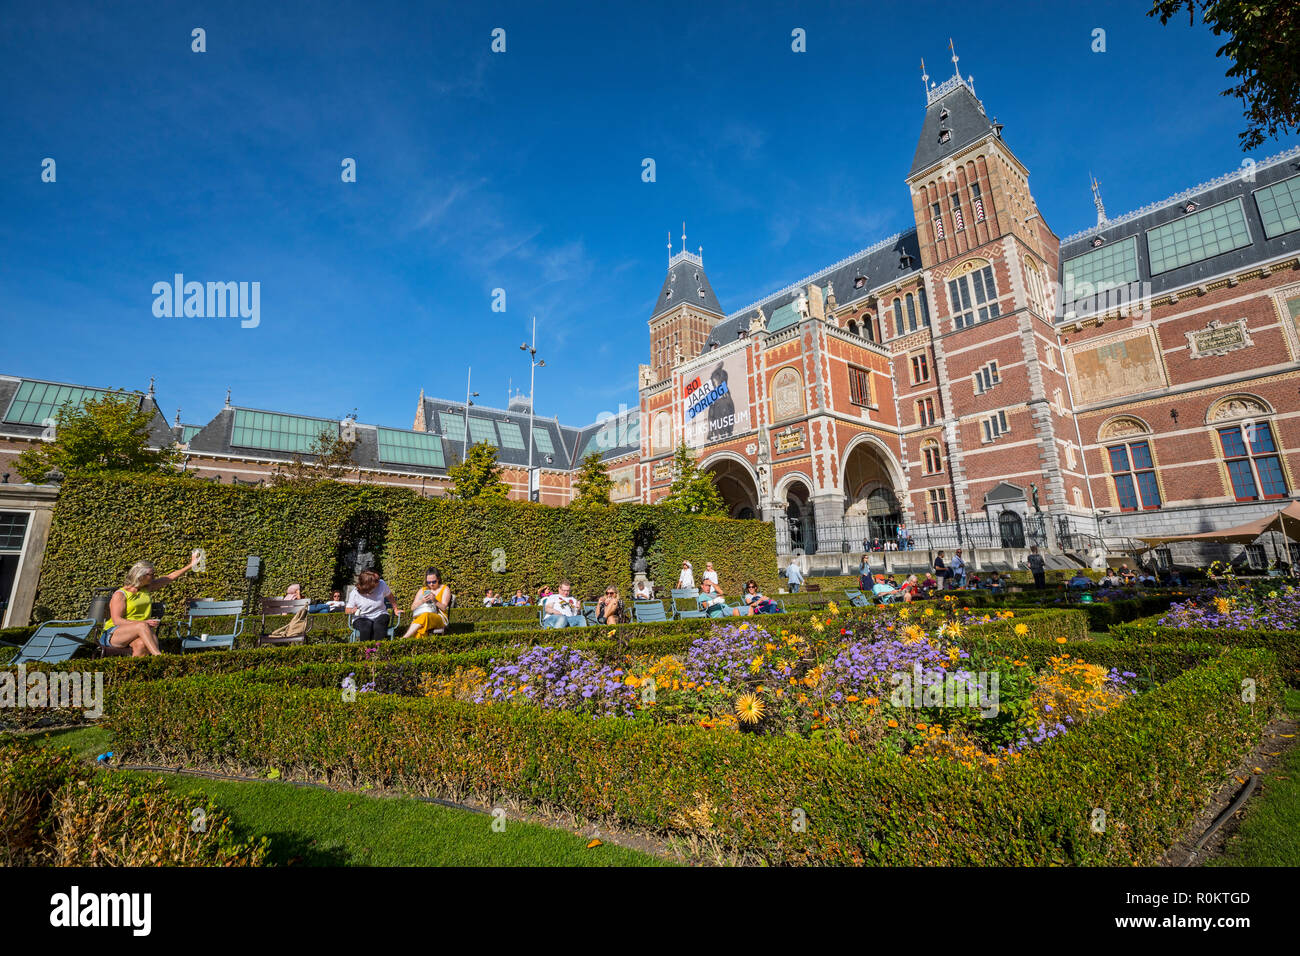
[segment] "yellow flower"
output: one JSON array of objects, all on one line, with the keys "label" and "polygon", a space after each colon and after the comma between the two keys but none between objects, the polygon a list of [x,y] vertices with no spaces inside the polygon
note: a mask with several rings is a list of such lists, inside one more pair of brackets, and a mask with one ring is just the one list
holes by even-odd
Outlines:
[{"label": "yellow flower", "polygon": [[736,715],[743,722],[750,724],[755,724],[764,716],[764,707],[760,698],[753,694],[744,694],[737,698],[735,705]]},{"label": "yellow flower", "polygon": [[899,726],[898,721],[894,719],[890,719],[886,724],[891,728],[896,728]]},{"label": "yellow flower", "polygon": [[751,673],[757,673],[762,667],[764,660],[762,656],[758,656],[751,661],[750,667]]},{"label": "yellow flower", "polygon": [[1064,637],[1056,637],[1056,643],[1061,644],[1065,644],[1068,640]]},{"label": "yellow flower", "polygon": [[741,631],[747,630],[749,626],[747,622],[742,623],[738,626],[738,630]]},{"label": "yellow flower", "polygon": [[1019,636],[1023,636],[1028,633],[1028,626],[1023,623],[1017,623],[1014,627],[1014,633]]}]

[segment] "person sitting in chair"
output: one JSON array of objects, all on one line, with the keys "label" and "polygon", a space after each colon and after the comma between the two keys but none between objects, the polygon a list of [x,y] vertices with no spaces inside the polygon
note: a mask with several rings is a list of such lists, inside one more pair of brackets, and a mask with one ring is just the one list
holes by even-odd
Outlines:
[{"label": "person sitting in chair", "polygon": [[698,599],[699,607],[709,617],[734,616],[743,616],[751,614],[755,611],[752,607],[734,608],[727,605],[725,597],[720,590],[711,581],[705,581]]},{"label": "person sitting in chair", "polygon": [[418,591],[411,604],[412,622],[403,638],[427,637],[434,631],[445,631],[449,624],[449,613],[451,594],[449,587],[442,583],[440,573],[432,566],[426,570],[425,586]]},{"label": "person sitting in chair", "polygon": [[156,577],[154,565],[146,561],[139,561],[130,568],[121,587],[113,593],[109,603],[108,616],[110,622],[99,637],[100,644],[106,647],[130,647],[133,656],[156,656],[161,654],[157,641],[156,630],[160,623],[159,619],[151,617],[152,603],[151,592],[175,582],[195,565],[196,559],[192,558],[186,566],[167,575]]},{"label": "person sitting in chair", "polygon": [[341,611],[346,607],[340,591],[336,590],[332,592],[331,600],[324,602],[311,604],[308,609],[309,613],[327,613]]},{"label": "person sitting in chair", "polygon": [[652,584],[650,581],[644,579],[637,582],[635,586],[633,595],[635,600],[654,600],[654,592]]},{"label": "person sitting in chair", "polygon": [[390,618],[387,607],[391,606],[395,616],[397,611],[392,591],[375,570],[367,569],[357,575],[355,585],[350,589],[345,610],[353,617],[352,624],[362,642],[387,638]]},{"label": "person sitting in chair", "polygon": [[908,592],[890,585],[886,580],[885,575],[881,574],[876,576],[876,582],[873,586],[872,591],[877,601],[881,603],[893,603],[901,599],[906,602],[910,602],[911,596]]},{"label": "person sitting in chair", "polygon": [[610,625],[614,625],[619,623],[623,608],[617,589],[610,585],[597,603],[596,614],[597,623],[602,623]]},{"label": "person sitting in chair", "polygon": [[571,585],[568,579],[560,582],[558,592],[547,596],[543,604],[542,626],[551,628],[584,627],[588,625],[587,619],[583,616],[580,602],[571,595]]},{"label": "person sitting in chair", "polygon": [[781,613],[781,608],[776,602],[765,596],[760,592],[758,584],[753,578],[746,582],[744,600],[746,605],[751,609],[751,613],[760,614],[770,614]]}]

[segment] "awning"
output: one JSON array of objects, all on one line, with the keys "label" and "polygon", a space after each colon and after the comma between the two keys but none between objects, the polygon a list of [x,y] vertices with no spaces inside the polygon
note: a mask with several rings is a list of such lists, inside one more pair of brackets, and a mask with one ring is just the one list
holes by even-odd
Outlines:
[{"label": "awning", "polygon": [[1262,535],[1271,532],[1282,532],[1293,541],[1300,541],[1300,501],[1294,501],[1274,514],[1236,526],[1219,530],[1157,537],[1137,536],[1151,548],[1171,542],[1190,541],[1209,541],[1221,543],[1250,544]]}]

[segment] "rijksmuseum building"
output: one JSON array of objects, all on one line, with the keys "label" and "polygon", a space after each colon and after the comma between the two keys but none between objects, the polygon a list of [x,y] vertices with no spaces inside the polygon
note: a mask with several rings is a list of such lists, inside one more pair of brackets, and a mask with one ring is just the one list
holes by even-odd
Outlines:
[{"label": "rijksmuseum building", "polygon": [[[322,428],[355,429],[354,480],[404,485],[429,495],[447,490],[447,466],[476,441],[495,445],[513,496],[563,506],[582,457],[596,450],[609,468],[618,501],[657,502],[670,490],[674,447],[683,439],[717,483],[731,516],[774,521],[780,551],[804,550],[820,565],[847,567],[864,542],[894,545],[902,524],[916,549],[1019,549],[1038,542],[1050,553],[1129,550],[1138,540],[1223,528],[1271,515],[1300,493],[1300,149],[1295,149],[1118,217],[1108,218],[1094,184],[1097,225],[1059,239],[1032,198],[1028,170],[975,94],[972,82],[957,75],[929,89],[915,154],[905,176],[915,227],[877,242],[748,306],[726,311],[705,273],[702,254],[671,250],[667,274],[649,316],[649,361],[639,367],[639,409],[578,428],[533,415],[525,398],[495,409],[420,395],[411,427],[330,421],[227,403],[206,425],[166,421],[151,389],[136,395],[155,409],[155,439],[182,444],[186,470],[219,481],[256,485],[309,445]],[[99,390],[0,375],[0,467],[41,435],[41,423],[59,404]],[[0,499],[0,540],[9,519]]]}]

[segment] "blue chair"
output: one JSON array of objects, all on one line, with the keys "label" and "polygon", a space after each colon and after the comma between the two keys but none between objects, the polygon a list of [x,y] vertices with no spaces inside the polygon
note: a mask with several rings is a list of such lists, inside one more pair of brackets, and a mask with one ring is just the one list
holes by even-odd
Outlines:
[{"label": "blue chair", "polygon": [[633,614],[635,623],[665,622],[669,620],[662,601],[634,601],[633,608]]},{"label": "blue chair", "polygon": [[869,606],[873,603],[861,590],[846,590],[845,594],[851,605],[855,607],[864,607]]},{"label": "blue chair", "polygon": [[6,664],[14,665],[38,662],[47,663],[57,663],[70,660],[78,650],[96,647],[90,636],[97,626],[93,619],[73,621],[51,621],[43,623],[22,645],[0,640],[0,645],[18,648],[17,655]]},{"label": "blue chair", "polygon": [[[346,619],[349,627],[349,642],[360,642],[360,634],[354,623],[355,615],[348,615]],[[394,638],[396,631],[400,625],[400,621],[402,612],[400,609],[395,609],[395,615],[393,622],[387,630],[387,637],[390,639]]]},{"label": "blue chair", "polygon": [[[181,651],[206,649],[233,650],[236,638],[242,634],[245,623],[242,600],[215,601],[202,599],[190,601],[186,622],[178,627],[178,636],[181,641]],[[234,623],[229,633],[221,634],[208,634],[204,637],[201,624],[196,635],[195,621],[207,618],[225,618],[234,617]]]},{"label": "blue chair", "polygon": [[670,596],[673,618],[701,616],[689,611],[683,612],[678,603],[679,599],[689,601],[692,609],[698,610],[698,602],[699,590],[695,588],[672,588]]}]

